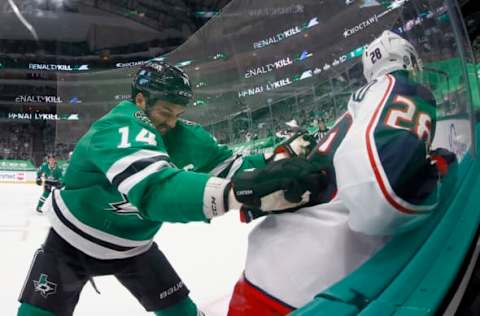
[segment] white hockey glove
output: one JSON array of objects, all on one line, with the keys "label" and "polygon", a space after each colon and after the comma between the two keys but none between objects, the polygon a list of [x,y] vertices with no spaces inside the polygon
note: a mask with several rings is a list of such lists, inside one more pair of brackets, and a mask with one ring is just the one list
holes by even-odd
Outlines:
[{"label": "white hockey glove", "polygon": [[301,129],[297,131],[289,138],[276,147],[273,152],[269,157],[265,157],[268,162],[275,161],[288,158],[297,157],[306,157],[311,151],[316,144],[314,137],[312,136],[305,130]]}]

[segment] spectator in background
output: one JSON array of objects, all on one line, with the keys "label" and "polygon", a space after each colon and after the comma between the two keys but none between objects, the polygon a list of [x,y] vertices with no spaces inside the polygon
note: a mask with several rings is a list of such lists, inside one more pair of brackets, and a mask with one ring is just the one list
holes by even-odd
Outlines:
[{"label": "spectator in background", "polygon": [[317,124],[318,128],[317,132],[315,132],[314,136],[317,141],[319,141],[327,134],[329,130],[325,123],[323,119],[318,119],[318,120]]},{"label": "spectator in background", "polygon": [[30,125],[23,123],[6,123],[2,128],[2,132],[0,135],[0,160],[7,160],[5,159],[14,160],[25,160],[30,158],[31,154],[32,134],[30,131]]}]

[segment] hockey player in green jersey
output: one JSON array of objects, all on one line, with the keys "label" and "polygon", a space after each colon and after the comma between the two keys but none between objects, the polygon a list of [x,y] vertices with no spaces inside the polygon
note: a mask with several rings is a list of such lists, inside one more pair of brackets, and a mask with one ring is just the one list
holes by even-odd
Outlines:
[{"label": "hockey player in green jersey", "polygon": [[183,71],[160,61],[152,60],[140,68],[132,87],[132,101],[123,101],[91,126],[90,130],[78,141],[64,179],[63,190],[55,190],[46,203],[45,212],[52,226],[45,242],[36,254],[19,299],[21,304],[17,315],[65,316],[72,315],[85,282],[98,275],[113,275],[136,297],[146,310],[162,316],[202,315],[188,295],[189,291],[153,240],[163,222],[176,222],[207,221],[230,210],[242,209],[242,202],[257,213],[290,210],[309,202],[309,196],[325,186],[326,177],[322,167],[304,159],[294,158],[266,163],[263,155],[244,157],[233,155],[231,150],[216,143],[213,137],[199,125],[178,118],[185,110],[192,97],[189,79]]},{"label": "hockey player in green jersey", "polygon": [[62,180],[66,173],[66,169],[67,170],[70,163],[71,158],[73,153],[71,150],[68,154],[68,160],[64,162],[64,164],[62,166]]},{"label": "hockey player in green jersey", "polygon": [[[47,162],[42,163],[42,164],[37,171],[36,184],[40,186],[43,184],[44,190],[37,204],[36,210],[38,213],[42,213],[42,207],[45,201],[50,194],[53,188],[57,188],[61,186],[62,170],[58,166],[54,155],[50,153],[47,157]],[[44,181],[42,181],[42,176],[43,178]]]}]

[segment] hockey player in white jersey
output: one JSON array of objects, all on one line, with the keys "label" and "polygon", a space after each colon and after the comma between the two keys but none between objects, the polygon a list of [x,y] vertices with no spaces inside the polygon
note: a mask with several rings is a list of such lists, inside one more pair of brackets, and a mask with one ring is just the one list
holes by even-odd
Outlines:
[{"label": "hockey player in white jersey", "polygon": [[306,207],[297,212],[268,217],[253,229],[249,236],[248,251],[244,274],[235,286],[229,309],[229,316],[245,315],[254,316],[284,315],[305,304],[320,292],[346,276],[381,248],[392,235],[400,233],[422,224],[434,210],[437,203],[439,178],[446,173],[448,165],[455,160],[454,155],[443,149],[432,151],[430,147],[435,132],[436,106],[432,93],[426,88],[412,81],[410,75],[421,69],[422,65],[416,50],[408,41],[389,31],[385,31],[367,47],[363,55],[362,61],[367,84],[351,96],[347,110],[309,156],[313,160],[331,163],[332,181],[328,188],[317,199],[330,201],[321,205]]}]

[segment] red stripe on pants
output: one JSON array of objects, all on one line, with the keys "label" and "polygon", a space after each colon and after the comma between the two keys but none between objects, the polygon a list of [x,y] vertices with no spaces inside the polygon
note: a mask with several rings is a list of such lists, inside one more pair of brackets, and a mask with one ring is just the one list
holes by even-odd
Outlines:
[{"label": "red stripe on pants", "polygon": [[228,316],[283,316],[293,311],[293,308],[287,306],[283,303],[257,289],[242,276],[235,286],[229,306]]}]

